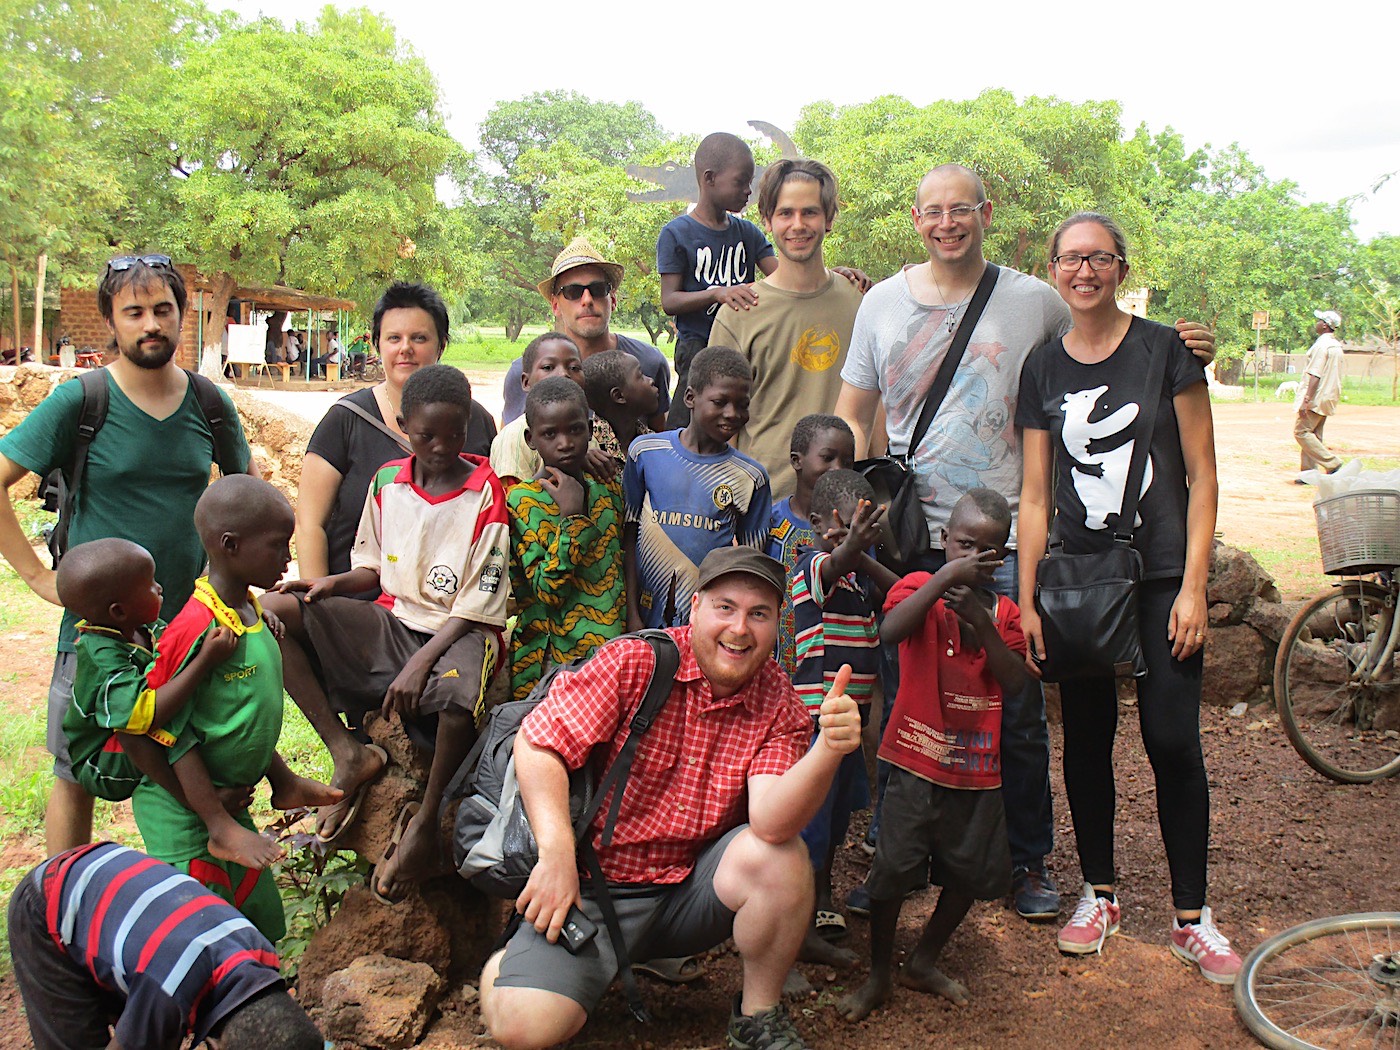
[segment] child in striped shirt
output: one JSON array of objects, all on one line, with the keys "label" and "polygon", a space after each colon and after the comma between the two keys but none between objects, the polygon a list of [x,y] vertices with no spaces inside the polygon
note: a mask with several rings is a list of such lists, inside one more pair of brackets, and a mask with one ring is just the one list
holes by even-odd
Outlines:
[{"label": "child in striped shirt", "polygon": [[[884,593],[899,579],[867,553],[879,541],[879,523],[886,508],[875,506],[872,486],[862,475],[845,468],[823,473],[813,488],[810,507],[815,546],[799,554],[789,585],[796,633],[797,670],[793,677],[794,687],[814,717],[814,745],[818,710],[842,665],[850,665],[852,673],[846,692],[861,705],[863,723],[868,722],[870,703],[878,676],[880,649],[876,613]],[[869,804],[864,755],[858,750],[845,757],[823,805],[802,833],[812,859],[816,886],[816,912],[799,958],[829,965],[849,965],[856,957],[830,943],[846,933],[845,919],[831,907],[831,868],[836,847],[845,839],[851,813]]]}]

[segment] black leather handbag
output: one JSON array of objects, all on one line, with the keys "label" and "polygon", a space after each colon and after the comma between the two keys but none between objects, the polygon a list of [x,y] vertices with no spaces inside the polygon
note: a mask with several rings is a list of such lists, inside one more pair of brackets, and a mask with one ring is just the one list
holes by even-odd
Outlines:
[{"label": "black leather handbag", "polygon": [[1161,393],[1168,347],[1150,346],[1152,354],[1134,434],[1134,445],[1121,509],[1114,531],[1112,546],[1107,551],[1076,555],[1064,554],[1062,542],[1051,543],[1037,568],[1035,602],[1042,624],[1045,658],[1040,665],[1043,681],[1054,682],[1086,678],[1146,676],[1147,668],[1142,651],[1138,607],[1138,590],[1143,571],[1140,553],[1132,546],[1134,525]]},{"label": "black leather handbag", "polygon": [[927,521],[912,473],[912,459],[945,397],[975,327],[997,281],[1000,268],[988,262],[929,391],[910,437],[907,454],[901,456],[889,455],[856,462],[854,469],[869,480],[875,492],[876,503],[889,506],[882,521],[883,538],[877,553],[882,564],[901,575],[911,571],[930,546]]}]

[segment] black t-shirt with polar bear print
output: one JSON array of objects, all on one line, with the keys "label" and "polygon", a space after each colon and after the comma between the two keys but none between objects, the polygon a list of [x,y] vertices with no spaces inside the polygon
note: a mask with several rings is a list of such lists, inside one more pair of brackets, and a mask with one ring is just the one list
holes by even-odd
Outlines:
[{"label": "black t-shirt with polar bear print", "polygon": [[1018,427],[1050,432],[1055,456],[1055,517],[1050,540],[1063,542],[1067,554],[1095,553],[1109,548],[1121,507],[1150,353],[1168,353],[1163,385],[1133,541],[1143,558],[1145,579],[1182,576],[1185,562],[1187,498],[1186,470],[1172,398],[1181,391],[1205,379],[1204,365],[1185,348],[1174,329],[1135,316],[1120,346],[1105,360],[1095,364],[1078,363],[1066,352],[1062,338],[1043,345],[1032,353],[1023,368],[1016,417]]}]

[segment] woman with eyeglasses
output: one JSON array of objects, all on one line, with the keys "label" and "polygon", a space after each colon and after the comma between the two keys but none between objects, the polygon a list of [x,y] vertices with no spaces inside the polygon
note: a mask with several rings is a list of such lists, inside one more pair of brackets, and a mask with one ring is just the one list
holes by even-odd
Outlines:
[{"label": "woman with eyeglasses", "polygon": [[[1033,659],[1047,657],[1045,634],[1034,600],[1037,566],[1052,539],[1068,554],[1107,552],[1119,531],[1131,533],[1144,567],[1139,592],[1140,641],[1149,673],[1137,680],[1139,723],[1156,782],[1156,799],[1169,870],[1174,913],[1169,939],[1172,952],[1217,984],[1232,984],[1241,961],[1216,928],[1205,902],[1209,799],[1199,733],[1203,641],[1207,627],[1206,591],[1218,496],[1211,412],[1203,365],[1174,337],[1162,338],[1162,326],[1121,310],[1116,297],[1129,271],[1127,243],[1116,222],[1086,211],[1065,219],[1050,239],[1050,277],[1072,314],[1072,329],[1033,352],[1023,370],[1015,422],[1023,429],[1024,470],[1017,537],[1022,625]],[[1095,953],[1120,926],[1113,844],[1115,795],[1112,754],[1118,716],[1116,680],[1106,677],[1063,680],[1064,774],[1084,883],[1082,898],[1057,939],[1062,953]],[[1136,523],[1118,523],[1151,356],[1167,353]]]}]

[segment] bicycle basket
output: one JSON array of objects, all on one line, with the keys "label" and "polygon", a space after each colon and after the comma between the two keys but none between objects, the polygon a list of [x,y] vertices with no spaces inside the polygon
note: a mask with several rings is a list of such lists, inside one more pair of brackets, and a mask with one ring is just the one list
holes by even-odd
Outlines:
[{"label": "bicycle basket", "polygon": [[1359,575],[1393,569],[1400,564],[1400,490],[1371,489],[1350,492],[1314,503],[1314,507],[1324,572],[1333,575]]}]

